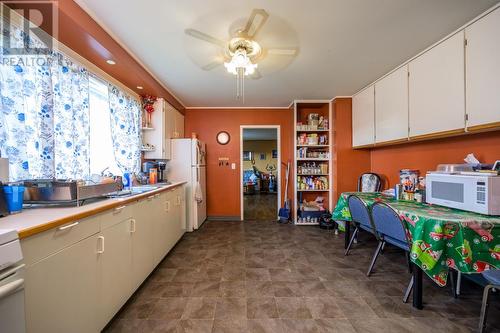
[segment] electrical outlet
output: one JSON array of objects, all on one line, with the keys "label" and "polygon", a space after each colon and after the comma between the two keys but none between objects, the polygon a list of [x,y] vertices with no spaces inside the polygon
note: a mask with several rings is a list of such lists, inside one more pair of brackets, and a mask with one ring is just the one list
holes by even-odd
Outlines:
[{"label": "electrical outlet", "polygon": [[235,170],[236,168],[236,163],[231,163],[231,169]]}]

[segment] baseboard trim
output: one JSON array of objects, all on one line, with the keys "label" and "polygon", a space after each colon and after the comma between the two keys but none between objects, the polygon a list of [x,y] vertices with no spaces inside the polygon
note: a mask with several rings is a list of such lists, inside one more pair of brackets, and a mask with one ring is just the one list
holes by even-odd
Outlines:
[{"label": "baseboard trim", "polygon": [[234,222],[236,221],[240,221],[240,216],[207,216],[207,221],[230,221]]}]

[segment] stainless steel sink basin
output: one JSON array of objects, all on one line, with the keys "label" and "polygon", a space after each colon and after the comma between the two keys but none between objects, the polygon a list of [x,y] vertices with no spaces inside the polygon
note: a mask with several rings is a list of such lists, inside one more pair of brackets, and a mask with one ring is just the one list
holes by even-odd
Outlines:
[{"label": "stainless steel sink basin", "polygon": [[134,194],[138,194],[148,192],[154,190],[158,188],[158,186],[147,185],[143,185],[141,186],[137,186],[131,187],[130,191]]},{"label": "stainless steel sink basin", "polygon": [[148,185],[144,185],[142,186],[135,186],[130,188],[130,190],[124,190],[111,193],[110,192],[107,196],[111,198],[122,197],[126,197],[139,194],[145,193],[154,190],[158,188],[157,186]]}]

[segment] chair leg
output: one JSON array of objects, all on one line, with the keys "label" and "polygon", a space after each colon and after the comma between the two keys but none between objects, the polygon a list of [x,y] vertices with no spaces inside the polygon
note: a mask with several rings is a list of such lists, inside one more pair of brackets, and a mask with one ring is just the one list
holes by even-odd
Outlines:
[{"label": "chair leg", "polygon": [[413,289],[414,281],[414,280],[413,276],[412,276],[405,292],[403,300],[404,303],[407,303],[410,295]]},{"label": "chair leg", "polygon": [[358,228],[356,227],[352,235],[347,248],[344,255],[347,256],[349,253],[351,247],[358,232]]},{"label": "chair leg", "polygon": [[482,304],[480,316],[479,327],[479,333],[483,333],[486,325],[487,314],[488,306],[488,301],[489,293],[490,289],[494,287],[493,285],[488,285],[484,288],[483,295]]},{"label": "chair leg", "polygon": [[460,295],[461,291],[461,283],[462,275],[460,271],[458,271],[457,277],[456,290],[457,298]]},{"label": "chair leg", "polygon": [[383,254],[385,247],[386,243],[384,242],[381,248],[381,249],[380,253]]},{"label": "chair leg", "polygon": [[457,296],[458,298],[457,293],[457,289],[455,284],[454,271],[454,270],[450,268],[449,271],[448,277],[450,282],[451,287],[453,296],[456,300]]},{"label": "chair leg", "polygon": [[410,258],[410,254],[409,252],[405,252],[406,256],[407,263],[408,267],[408,271],[411,275],[412,271],[412,263]]},{"label": "chair leg", "polygon": [[381,250],[384,245],[385,241],[381,240],[378,245],[373,257],[369,268],[367,272],[367,276],[369,277],[372,271],[376,261],[379,255]]}]

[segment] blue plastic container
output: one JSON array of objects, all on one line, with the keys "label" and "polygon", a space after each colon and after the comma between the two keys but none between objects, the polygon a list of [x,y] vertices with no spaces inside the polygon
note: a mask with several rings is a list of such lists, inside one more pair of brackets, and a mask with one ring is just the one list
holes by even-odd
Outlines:
[{"label": "blue plastic container", "polygon": [[23,197],[25,189],[25,187],[23,186],[5,186],[4,189],[4,193],[7,204],[8,209],[11,214],[20,212],[22,211],[23,203]]}]

